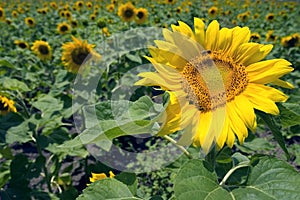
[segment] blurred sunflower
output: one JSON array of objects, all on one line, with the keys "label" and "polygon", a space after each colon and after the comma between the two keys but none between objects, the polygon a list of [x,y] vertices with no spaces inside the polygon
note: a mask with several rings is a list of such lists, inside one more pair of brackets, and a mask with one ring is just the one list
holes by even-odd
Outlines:
[{"label": "blurred sunflower", "polygon": [[1,6],[0,8],[0,20],[4,20],[5,18],[5,11]]},{"label": "blurred sunflower", "polygon": [[42,60],[51,60],[52,56],[52,50],[50,46],[47,42],[41,40],[37,40],[33,43],[33,47],[32,45],[31,50]]},{"label": "blurred sunflower", "polygon": [[86,7],[89,9],[93,8],[92,7],[92,2],[86,2]]},{"label": "blurred sunflower", "polygon": [[9,19],[5,19],[6,24],[9,25],[13,22]]},{"label": "blurred sunflower", "polygon": [[63,49],[62,56],[61,60],[67,70],[74,73],[77,73],[84,61],[88,61],[92,59],[99,59],[102,57],[93,50],[94,46],[95,45],[89,44],[88,45],[87,41],[83,41],[78,39],[73,36],[72,35],[73,42],[68,42],[63,44],[62,49]]},{"label": "blurred sunflower", "polygon": [[78,22],[75,20],[71,20],[71,22],[70,22],[72,27],[75,28],[78,26]]},{"label": "blurred sunflower", "polygon": [[94,21],[96,19],[96,15],[94,14],[90,14],[90,20]]},{"label": "blurred sunflower", "polygon": [[268,13],[265,18],[267,21],[271,21],[274,20],[275,16],[274,13]]},{"label": "blurred sunflower", "polygon": [[23,49],[29,49],[29,46],[27,42],[19,40],[15,40],[14,43],[16,45],[20,48]]},{"label": "blurred sunflower", "polygon": [[254,109],[275,115],[280,114],[275,102],[284,102],[288,98],[283,92],[266,85],[270,83],[288,88],[294,88],[291,84],[284,81],[279,78],[293,70],[291,63],[283,59],[277,59],[262,61],[269,53],[273,46],[249,42],[251,33],[248,27],[220,28],[219,23],[215,20],[210,23],[205,32],[205,24],[200,18],[194,18],[194,31],[186,24],[180,21],[178,26],[172,25],[172,31],[164,28],[163,33],[165,41],[155,40],[156,47],[150,46],[149,50],[152,57],[145,57],[155,66],[156,72],[143,72],[138,75],[144,78],[140,80],[135,85],[152,86],[159,86],[169,94],[170,99],[165,114],[161,120],[162,124],[158,136],[170,134],[180,130],[187,130],[177,144],[186,145],[192,143],[196,146],[200,146],[207,153],[215,143],[219,150],[226,144],[231,148],[234,144],[236,135],[241,145],[249,134],[247,128],[254,132],[256,128],[256,117]]},{"label": "blurred sunflower", "polygon": [[0,115],[5,115],[10,112],[17,112],[17,110],[15,106],[14,107],[15,102],[12,100],[11,100],[4,96],[0,95]]},{"label": "blurred sunflower", "polygon": [[106,7],[107,11],[112,12],[114,12],[115,6],[114,4],[108,4]]},{"label": "blurred sunflower", "polygon": [[60,23],[57,25],[57,31],[61,34],[66,34],[66,33],[70,32],[71,28],[71,27],[68,23],[64,22]]},{"label": "blurred sunflower", "polygon": [[257,14],[256,12],[253,16],[253,19],[257,19],[259,16],[258,12]]},{"label": "blurred sunflower", "polygon": [[50,2],[50,7],[54,8],[52,9],[57,9],[58,7],[56,3],[57,2]]},{"label": "blurred sunflower", "polygon": [[81,8],[83,7],[84,3],[83,1],[77,1],[76,3],[75,1],[75,6],[80,9]]},{"label": "blurred sunflower", "polygon": [[218,12],[218,8],[214,6],[212,6],[212,7],[208,9],[208,15],[212,17],[216,16]]},{"label": "blurred sunflower", "polygon": [[14,10],[13,10],[11,14],[13,18],[17,18],[18,16],[18,12]]},{"label": "blurred sunflower", "polygon": [[136,9],[132,3],[130,2],[125,3],[127,4],[123,4],[119,6],[118,11],[118,15],[123,21],[128,22],[132,21],[135,17],[135,9]]},{"label": "blurred sunflower", "polygon": [[[93,183],[93,182],[107,178],[108,178],[106,174],[104,173],[92,173],[92,177],[89,178],[90,182]],[[113,178],[115,175],[112,171],[109,171],[109,178]],[[87,184],[88,186],[91,184]]]},{"label": "blurred sunflower", "polygon": [[72,15],[71,11],[67,10],[68,11],[64,11],[64,18],[65,16],[68,20],[72,20]]},{"label": "blurred sunflower", "polygon": [[266,41],[268,42],[272,42],[276,41],[277,37],[277,36],[274,35],[274,30],[269,30],[266,35]]},{"label": "blurred sunflower", "polygon": [[182,11],[182,9],[179,5],[176,9],[176,13],[180,14]]},{"label": "blurred sunflower", "polygon": [[139,8],[135,10],[135,17],[136,15],[135,22],[138,24],[142,24],[146,21],[148,17],[148,13],[147,9],[143,8]]},{"label": "blurred sunflower", "polygon": [[240,21],[244,22],[248,20],[249,16],[250,15],[246,12],[244,13],[238,14],[237,17]]},{"label": "blurred sunflower", "polygon": [[107,27],[103,27],[105,28],[102,28],[102,34],[103,34],[107,37],[111,36],[110,35],[110,32],[109,32]]},{"label": "blurred sunflower", "polygon": [[175,4],[176,0],[165,0],[165,4]]},{"label": "blurred sunflower", "polygon": [[300,46],[300,35],[299,33],[295,33],[295,34],[285,37],[284,36],[281,40],[281,45],[285,47],[296,47]]},{"label": "blurred sunflower", "polygon": [[30,27],[34,27],[36,23],[35,24],[35,20],[31,17],[26,17],[25,20],[25,24]]},{"label": "blurred sunflower", "polygon": [[256,33],[251,33],[250,38],[251,41],[258,42],[260,39],[261,38],[260,34]]}]

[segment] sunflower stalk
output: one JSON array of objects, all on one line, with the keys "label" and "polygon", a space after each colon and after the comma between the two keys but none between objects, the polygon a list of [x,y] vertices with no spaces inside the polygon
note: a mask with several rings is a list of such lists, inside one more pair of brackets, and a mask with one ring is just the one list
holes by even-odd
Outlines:
[{"label": "sunflower stalk", "polygon": [[162,137],[166,138],[165,139],[169,141],[181,150],[189,159],[193,159],[193,158],[190,154],[183,146],[179,145],[178,145],[176,141],[170,137],[166,135]]}]

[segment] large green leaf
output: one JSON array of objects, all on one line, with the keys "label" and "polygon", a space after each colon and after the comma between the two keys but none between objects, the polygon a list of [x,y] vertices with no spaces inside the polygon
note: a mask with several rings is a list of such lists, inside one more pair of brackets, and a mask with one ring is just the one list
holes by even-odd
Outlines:
[{"label": "large green leaf", "polygon": [[18,90],[23,92],[27,92],[30,91],[30,90],[27,85],[23,82],[16,79],[14,79],[7,77],[5,77],[1,79],[1,83],[3,86],[3,88],[11,90]]},{"label": "large green leaf", "polygon": [[43,95],[39,96],[38,100],[32,103],[33,106],[41,111],[45,114],[49,114],[49,115],[56,111],[58,111],[62,110],[63,106],[63,103],[59,100],[49,95]]},{"label": "large green leaf", "polygon": [[218,184],[217,180],[217,176],[212,172],[205,168],[203,161],[199,160],[191,160],[184,165],[179,171],[175,179],[174,188],[176,199],[181,200],[191,199],[196,200],[201,200],[208,199],[215,200],[219,199],[226,200],[230,200],[232,199],[229,193]]},{"label": "large green leaf", "polygon": [[113,178],[107,178],[95,182],[93,183],[82,192],[84,193],[80,195],[77,199],[78,200],[95,200],[93,199],[102,200],[131,200],[137,200],[141,198],[134,197],[127,186],[121,182]]},{"label": "large green leaf", "polygon": [[245,187],[241,187],[232,191],[232,193],[236,200],[242,199],[253,200],[261,200],[259,199],[268,200],[283,200],[300,199],[300,175],[294,168],[284,161],[279,160],[275,158],[263,157],[259,159],[258,165],[254,166],[252,171],[249,176],[247,183]]}]

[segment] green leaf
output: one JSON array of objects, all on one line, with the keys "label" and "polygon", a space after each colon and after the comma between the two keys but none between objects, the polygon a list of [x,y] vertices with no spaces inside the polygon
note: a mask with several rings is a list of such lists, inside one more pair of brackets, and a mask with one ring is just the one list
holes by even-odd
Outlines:
[{"label": "green leaf", "polygon": [[216,175],[205,168],[203,161],[199,160],[191,160],[183,165],[179,171],[175,179],[174,188],[175,195],[176,199],[181,200],[191,199],[198,200],[211,199],[211,200],[215,199],[230,200],[232,199],[229,193],[218,184]]},{"label": "green leaf", "polygon": [[16,126],[9,128],[6,134],[6,143],[11,144],[15,142],[17,142],[24,143],[29,141],[32,140],[32,134],[29,130],[28,123],[28,121],[25,121],[23,122],[17,126]]},{"label": "green leaf", "polygon": [[289,161],[290,157],[290,156],[288,151],[285,145],[285,141],[280,130],[279,129],[276,125],[272,117],[272,116],[269,115],[263,112],[259,111],[257,111],[258,114],[267,125],[270,129],[275,139],[278,143],[279,145],[285,153],[286,156]]},{"label": "green leaf", "polygon": [[142,63],[142,59],[139,57],[141,56],[129,54],[126,54],[126,57],[130,60],[134,62],[136,62],[140,64]]},{"label": "green leaf", "polygon": [[267,157],[263,157],[259,159],[259,160],[257,165],[253,167],[253,169],[249,176],[246,186],[235,189],[232,192],[236,200],[240,200],[244,199],[251,200],[256,200],[260,199],[267,200],[281,200],[300,199],[299,184],[300,186],[300,175],[294,168],[284,161],[279,160],[275,158]]},{"label": "green leaf", "polygon": [[93,183],[84,190],[83,189],[83,194],[82,194],[76,199],[79,200],[90,200],[94,199],[101,200],[111,200],[109,199],[120,200],[137,200],[141,198],[134,197],[126,185],[119,181],[113,178],[106,178],[101,180],[100,180]]},{"label": "green leaf", "polygon": [[1,79],[2,84],[4,89],[13,90],[18,90],[22,92],[26,92],[30,91],[30,90],[27,85],[23,82],[19,81],[20,80],[10,78],[8,77],[3,77],[5,78]]},{"label": "green leaf", "polygon": [[300,124],[300,108],[298,103],[281,103],[283,104],[278,104],[278,107],[280,111],[280,119],[283,127],[287,127],[296,125]]},{"label": "green leaf", "polygon": [[41,111],[43,112],[41,113],[49,114],[49,115],[56,111],[58,111],[62,110],[63,106],[63,103],[59,100],[49,95],[43,95],[39,96],[38,100],[32,103],[32,107],[33,106]]},{"label": "green leaf", "polygon": [[12,64],[6,60],[0,60],[0,66],[5,66],[12,69],[13,69],[17,68]]},{"label": "green leaf", "polygon": [[6,161],[1,163],[0,168],[0,188],[2,188],[8,181],[10,177],[10,166],[9,168],[11,161],[9,160]]}]

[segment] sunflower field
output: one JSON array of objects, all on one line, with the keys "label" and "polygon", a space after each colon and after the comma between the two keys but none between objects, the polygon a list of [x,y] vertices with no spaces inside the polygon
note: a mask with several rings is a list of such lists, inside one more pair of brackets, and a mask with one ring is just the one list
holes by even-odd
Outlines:
[{"label": "sunflower field", "polygon": [[0,0],[0,187],[0,199],[40,200],[44,199],[83,200],[131,199],[160,200],[168,199],[179,200],[295,200],[300,199],[300,131],[300,6],[298,1],[266,0],[131,0],[52,1]]}]

